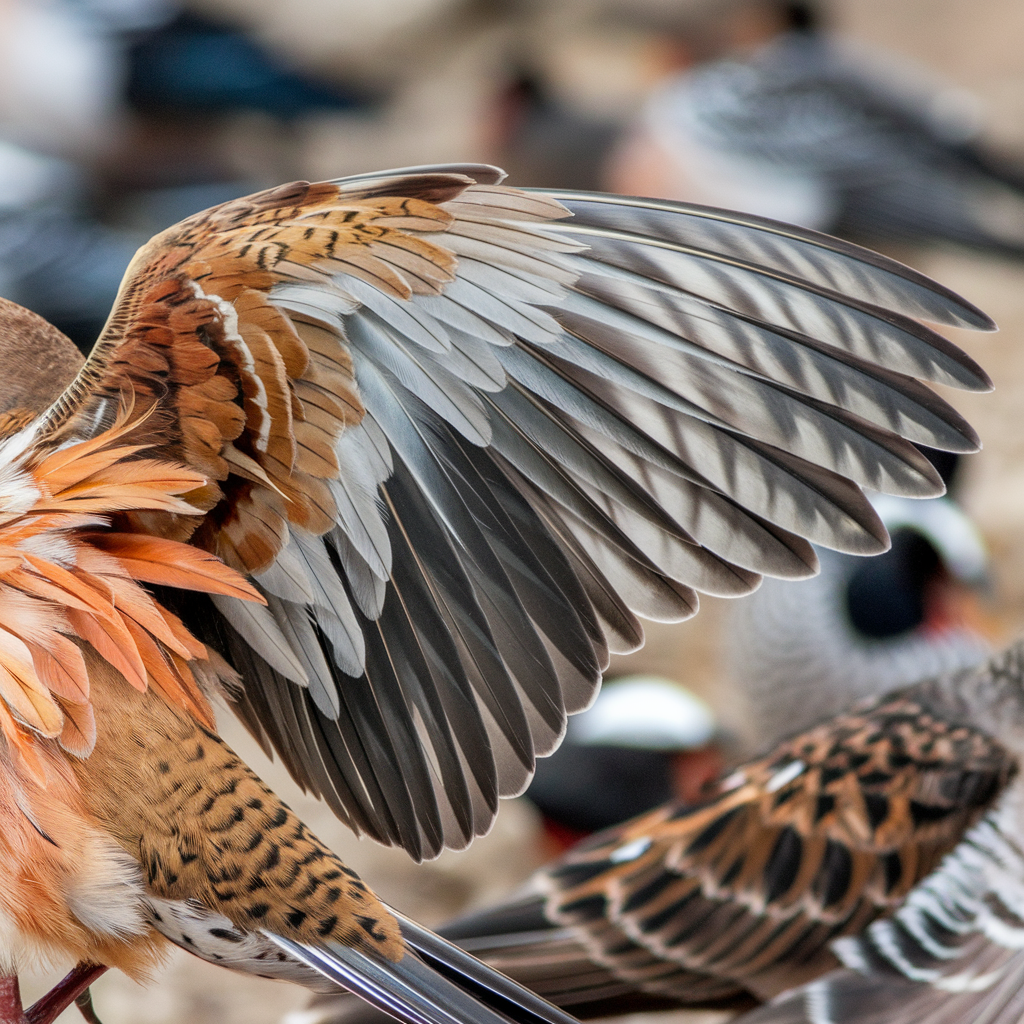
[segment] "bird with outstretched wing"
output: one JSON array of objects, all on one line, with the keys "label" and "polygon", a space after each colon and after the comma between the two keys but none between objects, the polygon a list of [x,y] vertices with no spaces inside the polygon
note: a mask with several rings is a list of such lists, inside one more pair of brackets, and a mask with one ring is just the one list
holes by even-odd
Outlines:
[{"label": "bird with outstretched wing", "polygon": [[16,970],[41,954],[81,964],[32,1021],[47,1020],[106,966],[142,976],[169,941],[224,967],[311,984],[347,986],[410,1024],[565,1017],[383,906],[231,752],[217,734],[210,700],[223,692],[254,735],[352,828],[423,858],[467,843],[490,827],[500,797],[520,792],[573,713],[591,702],[610,653],[641,645],[641,618],[680,620],[696,612],[698,592],[739,596],[769,574],[795,579],[815,571],[812,542],[864,555],[884,549],[887,535],[861,488],[919,497],[941,492],[941,480],[912,442],[963,452],[978,446],[973,430],[923,380],[983,391],[990,383],[974,362],[921,320],[988,330],[993,324],[973,306],[912,270],[849,244],[777,223],[683,204],[506,188],[493,167],[460,164],[287,185],[202,212],[154,237],[133,259],[103,334],[77,374],[57,332],[9,303],[0,312],[8,397],[0,424],[0,911],[3,915],[0,1021],[22,1021]]}]

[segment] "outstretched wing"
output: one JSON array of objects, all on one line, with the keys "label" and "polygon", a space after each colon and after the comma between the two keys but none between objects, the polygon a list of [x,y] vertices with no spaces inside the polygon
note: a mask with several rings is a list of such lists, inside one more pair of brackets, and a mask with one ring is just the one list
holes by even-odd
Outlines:
[{"label": "outstretched wing", "polygon": [[922,881],[891,920],[875,922],[863,935],[836,941],[836,953],[847,966],[780,997],[777,1001],[741,1018],[742,1024],[847,1024],[1016,1024],[1024,1015],[1024,853],[1020,846],[1020,787],[1015,785],[931,876]]},{"label": "outstretched wing", "polygon": [[755,588],[763,572],[796,578],[814,571],[812,541],[866,554],[884,548],[885,533],[859,488],[932,495],[942,484],[910,441],[963,451],[977,446],[970,427],[918,379],[984,390],[988,379],[969,358],[914,318],[986,329],[992,325],[978,310],[913,271],[842,242],[772,223],[678,204],[505,189],[495,168],[461,165],[287,186],[215,208],[169,229],[142,249],[129,269],[107,328],[82,372],[39,426],[42,441],[89,436],[109,424],[126,391],[150,414],[131,439],[207,478],[188,498],[204,515],[131,512],[124,528],[194,543],[255,579],[267,606],[219,595],[177,607],[191,627],[230,656],[246,681],[238,711],[262,742],[277,749],[298,781],[325,798],[351,826],[424,857],[487,830],[500,796],[521,791],[537,756],[555,747],[568,714],[588,705],[609,654],[641,644],[639,616],[674,621],[695,612],[698,592],[733,595]]}]

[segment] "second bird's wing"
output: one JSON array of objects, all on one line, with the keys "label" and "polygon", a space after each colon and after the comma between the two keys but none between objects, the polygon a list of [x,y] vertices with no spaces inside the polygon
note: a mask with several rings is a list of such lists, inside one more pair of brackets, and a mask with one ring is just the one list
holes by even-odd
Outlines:
[{"label": "second bird's wing", "polygon": [[827,944],[838,935],[857,935],[874,917],[892,912],[999,795],[1015,769],[1010,755],[982,733],[936,718],[910,691],[862,712],[845,714],[783,743],[765,758],[745,765],[722,783],[722,792],[701,807],[670,805],[589,839],[537,874],[525,895],[501,907],[482,911],[441,929],[442,933],[576,1014],[594,1016],[653,997],[703,1005],[767,997],[823,973],[838,962]]},{"label": "second bird's wing", "polygon": [[554,749],[570,714],[590,702],[609,654],[643,642],[639,618],[681,620],[697,610],[697,592],[736,595],[756,587],[762,573],[796,578],[814,571],[811,541],[865,554],[885,547],[885,532],[859,488],[930,496],[942,485],[910,440],[966,452],[977,447],[971,427],[920,380],[985,390],[989,381],[975,363],[918,319],[985,329],[992,323],[971,305],[906,267],[825,236],[699,207],[595,195],[528,193],[504,187],[493,167],[450,166],[286,186],[199,213],[148,242],[130,266],[106,330],[78,378],[29,432],[37,449],[91,437],[112,424],[126,400],[139,418],[128,440],[207,479],[187,497],[203,514],[123,513],[104,543],[109,554],[132,561],[132,532],[192,542],[252,578],[267,606],[225,595],[174,600],[173,588],[185,585],[173,564],[134,565],[195,630],[231,659],[245,681],[236,707],[250,729],[351,826],[422,858],[488,830],[500,797],[521,791],[537,756]]},{"label": "second bird's wing", "polygon": [[861,936],[839,939],[833,948],[846,966],[806,985],[741,1018],[742,1024],[954,1024],[1016,1024],[1024,1015],[1024,853],[1020,846],[1020,786],[1016,784],[931,876],[922,881],[891,919],[873,923]]}]

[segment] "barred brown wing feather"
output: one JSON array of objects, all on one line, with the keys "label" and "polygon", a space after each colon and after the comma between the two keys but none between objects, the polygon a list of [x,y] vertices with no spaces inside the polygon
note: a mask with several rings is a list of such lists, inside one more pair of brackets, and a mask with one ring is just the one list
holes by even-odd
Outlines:
[{"label": "barred brown wing feather", "polygon": [[837,941],[835,950],[846,966],[780,997],[777,1001],[739,1019],[745,1024],[838,1024],[872,1022],[880,1024],[943,1024],[954,1021],[966,1024],[1015,1024],[1024,1013],[1024,917],[1024,853],[1019,844],[1019,787],[1017,783],[944,861],[940,868],[919,885],[890,920],[878,921],[862,934]]},{"label": "barred brown wing feather", "polygon": [[723,784],[725,790],[698,809],[668,806],[589,840],[537,876],[534,883],[546,893],[545,918],[586,946],[593,959],[621,978],[605,939],[611,927],[628,940],[617,947],[626,959],[637,946],[659,963],[677,968],[677,974],[637,982],[641,991],[687,1002],[707,1001],[697,978],[730,983],[763,999],[823,973],[838,962],[827,944],[837,936],[859,933],[873,918],[892,912],[921,879],[931,872],[998,795],[1014,771],[1010,755],[982,733],[935,718],[914,696],[900,696],[859,714],[847,714],[784,743],[767,757],[742,767]]},{"label": "barred brown wing feather", "polygon": [[84,370],[42,422],[43,443],[94,433],[110,421],[126,391],[149,413],[134,438],[204,474],[208,483],[189,497],[204,516],[126,515],[118,527],[190,540],[252,576],[268,600],[266,608],[221,596],[181,611],[244,672],[239,710],[249,727],[353,827],[425,857],[487,831],[500,797],[524,788],[536,757],[557,745],[567,715],[588,705],[609,655],[641,644],[640,616],[672,621],[694,614],[698,592],[735,595],[754,589],[762,573],[800,578],[815,569],[812,541],[862,553],[883,549],[886,534],[859,487],[924,496],[942,486],[910,440],[963,451],[977,446],[972,430],[923,380],[984,389],[988,380],[968,357],[912,317],[984,328],[992,325],[973,306],[906,268],[843,243],[764,221],[684,205],[576,194],[557,197],[503,187],[495,168],[455,164],[288,185],[197,214],[151,240],[129,268],[111,319]]}]

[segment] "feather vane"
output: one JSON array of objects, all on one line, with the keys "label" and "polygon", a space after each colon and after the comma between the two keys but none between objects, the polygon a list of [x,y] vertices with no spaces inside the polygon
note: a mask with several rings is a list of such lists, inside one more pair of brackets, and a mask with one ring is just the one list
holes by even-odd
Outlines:
[{"label": "feather vane", "polygon": [[149,417],[135,414],[130,404],[123,408],[110,428],[89,439],[59,438],[57,448],[5,442],[0,453],[11,457],[0,469],[0,623],[0,731],[23,759],[31,777],[45,786],[45,769],[32,745],[42,738],[57,740],[64,749],[82,758],[90,752],[97,736],[86,663],[75,640],[88,643],[136,689],[154,686],[169,702],[182,706],[207,726],[213,726],[212,712],[189,664],[207,658],[207,651],[176,616],[160,606],[143,584],[157,584],[263,602],[262,596],[237,573],[214,556],[181,541],[112,529],[112,521],[126,513],[153,512],[195,517],[201,510],[182,496],[206,487],[206,477],[173,463],[145,456],[147,446],[126,441]]}]

